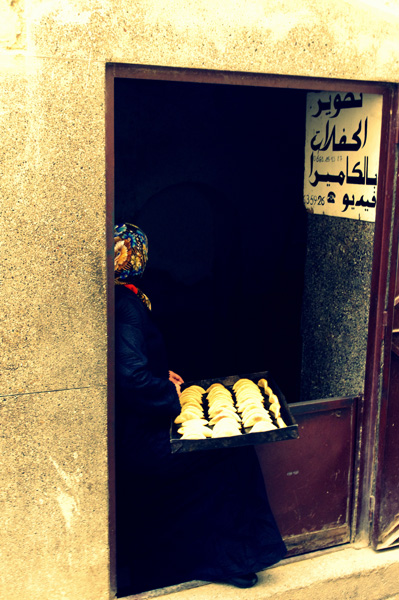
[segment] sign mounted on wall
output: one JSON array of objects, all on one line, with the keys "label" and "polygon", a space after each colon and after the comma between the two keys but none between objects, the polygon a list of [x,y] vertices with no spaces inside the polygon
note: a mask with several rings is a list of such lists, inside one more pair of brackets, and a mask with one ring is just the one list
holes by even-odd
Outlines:
[{"label": "sign mounted on wall", "polygon": [[375,221],[382,114],[382,96],[372,94],[319,92],[320,93],[307,93],[304,189],[304,203],[308,212],[367,221]]}]

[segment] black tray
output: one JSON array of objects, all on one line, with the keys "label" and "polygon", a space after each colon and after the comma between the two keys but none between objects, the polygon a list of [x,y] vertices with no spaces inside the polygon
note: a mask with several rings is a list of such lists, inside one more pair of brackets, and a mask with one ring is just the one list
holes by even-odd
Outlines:
[{"label": "black tray", "polygon": [[263,432],[251,433],[244,433],[238,436],[220,438],[194,439],[181,439],[181,435],[176,432],[180,426],[176,424],[172,421],[170,432],[171,452],[176,453],[232,447],[254,445],[298,438],[298,426],[293,417],[283,394],[268,371],[259,373],[229,376],[229,377],[202,380],[185,384],[182,389],[195,384],[207,389],[212,383],[221,383],[231,391],[231,389],[235,382],[242,378],[250,379],[256,383],[259,379],[264,378],[267,380],[272,390],[277,396],[279,400],[281,408],[281,416],[286,424],[286,427]]}]

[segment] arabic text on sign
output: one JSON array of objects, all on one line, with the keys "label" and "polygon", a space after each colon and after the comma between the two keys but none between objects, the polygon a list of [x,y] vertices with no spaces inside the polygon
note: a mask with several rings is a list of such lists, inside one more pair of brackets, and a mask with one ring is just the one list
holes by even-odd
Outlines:
[{"label": "arabic text on sign", "polygon": [[[309,182],[313,187],[317,186],[319,182],[337,183],[342,186],[345,183],[355,185],[366,185],[377,186],[377,174],[373,177],[369,177],[368,170],[368,166],[369,160],[368,156],[364,156],[363,163],[364,166],[363,171],[360,167],[361,162],[357,161],[350,171],[349,158],[346,158],[346,174],[341,169],[338,174],[330,173],[319,173],[317,169],[314,173],[314,180]],[[311,171],[309,177],[313,174],[313,169],[314,157],[312,152],[311,157]]]},{"label": "arabic text on sign", "polygon": [[[342,101],[340,94],[336,94],[333,104],[335,110],[336,110],[335,114],[330,117],[332,118],[336,118],[342,109],[358,107],[362,107],[363,103],[363,96],[362,92],[359,99],[355,99],[355,98],[353,93],[347,93]],[[324,111],[329,111],[325,113],[330,116],[331,112],[331,95],[328,102],[323,102],[322,100],[318,99],[318,112],[311,117],[317,117]]]}]

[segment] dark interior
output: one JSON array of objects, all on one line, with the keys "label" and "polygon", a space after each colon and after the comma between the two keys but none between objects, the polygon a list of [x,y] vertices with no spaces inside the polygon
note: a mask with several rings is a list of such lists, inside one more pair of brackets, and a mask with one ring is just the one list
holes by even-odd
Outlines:
[{"label": "dark interior", "polygon": [[305,128],[305,92],[301,90],[128,79],[115,79],[115,222],[135,222],[147,233],[149,240],[149,262],[146,272],[138,284],[152,300],[153,313],[164,335],[168,350],[170,367],[188,381],[270,370],[289,402],[299,401],[301,361],[301,308],[306,247],[306,212],[302,202]]}]

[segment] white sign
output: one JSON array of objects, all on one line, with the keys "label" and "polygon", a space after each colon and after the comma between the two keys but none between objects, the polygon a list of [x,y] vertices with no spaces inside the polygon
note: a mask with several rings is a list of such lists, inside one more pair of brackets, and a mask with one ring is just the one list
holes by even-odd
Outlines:
[{"label": "white sign", "polygon": [[373,94],[320,92],[321,93],[307,93],[304,189],[304,201],[306,209],[311,213],[343,217],[367,221],[375,221],[382,114],[382,96]]}]

